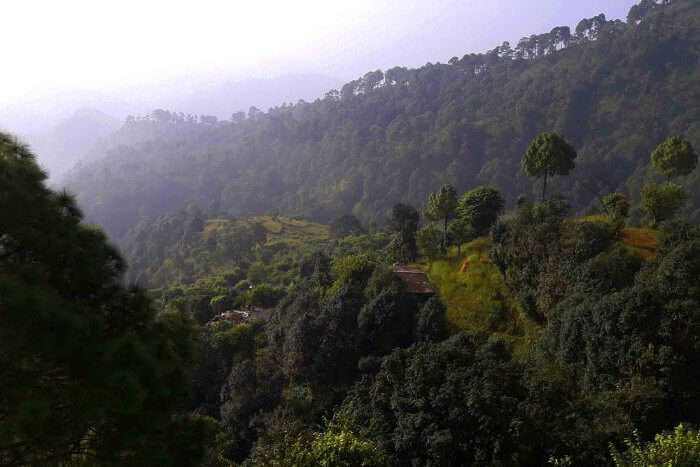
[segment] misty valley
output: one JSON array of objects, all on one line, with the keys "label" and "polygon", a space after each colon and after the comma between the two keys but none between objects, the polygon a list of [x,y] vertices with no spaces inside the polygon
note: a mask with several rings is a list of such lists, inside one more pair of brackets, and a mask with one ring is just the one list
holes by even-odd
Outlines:
[{"label": "misty valley", "polygon": [[[55,97],[56,112],[40,100],[0,116],[0,252],[0,466],[329,466],[700,466],[700,36],[700,3],[696,0],[642,0],[632,6],[624,20],[597,15],[487,50],[417,67],[399,66],[367,72],[347,83],[320,73],[290,73],[274,78],[201,83],[177,92],[157,83],[140,91],[152,98],[137,105],[96,93],[81,95],[78,109]],[[173,107],[144,109],[163,95]]]}]

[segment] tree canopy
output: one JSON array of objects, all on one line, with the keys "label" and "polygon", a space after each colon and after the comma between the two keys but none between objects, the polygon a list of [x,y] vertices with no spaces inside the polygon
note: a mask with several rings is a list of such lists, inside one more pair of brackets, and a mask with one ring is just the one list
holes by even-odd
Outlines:
[{"label": "tree canopy", "polygon": [[451,185],[447,184],[442,186],[439,192],[430,194],[428,200],[428,207],[426,211],[426,217],[431,220],[439,221],[443,221],[443,236],[441,246],[443,252],[446,251],[447,237],[447,228],[449,221],[453,219],[456,215],[457,203],[457,196],[455,188]]},{"label": "tree canopy", "polygon": [[575,150],[558,134],[553,132],[549,132],[541,135],[534,139],[523,156],[522,163],[522,167],[527,175],[536,178],[543,178],[542,199],[545,199],[547,186],[548,177],[556,175],[568,175],[571,170],[575,167],[574,160],[577,156]]},{"label": "tree canopy", "polygon": [[469,224],[475,235],[480,236],[487,234],[489,230],[505,207],[505,202],[499,190],[491,186],[481,186],[469,191],[462,196],[459,201],[458,210],[460,219]]},{"label": "tree canopy", "polygon": [[[125,264],[115,249],[109,245],[101,231],[81,224],[82,214],[68,194],[51,192],[44,184],[45,174],[39,169],[31,152],[8,135],[0,134],[0,210],[3,214],[0,226],[0,313],[3,322],[0,332],[0,465],[58,463],[74,458],[87,458],[103,464],[131,463],[161,463],[183,446],[177,446],[177,436],[194,436],[201,424],[184,423],[177,429],[177,420],[172,418],[183,405],[190,384],[189,365],[193,361],[194,349],[190,323],[186,317],[175,313],[157,314],[144,292],[125,288],[120,284]],[[189,463],[202,451],[195,438],[188,440],[190,452],[177,462]]]},{"label": "tree canopy", "polygon": [[656,148],[651,155],[652,162],[655,169],[668,177],[668,181],[673,177],[688,175],[694,170],[698,162],[698,156],[695,152],[690,142],[678,136],[675,136],[670,138]]}]

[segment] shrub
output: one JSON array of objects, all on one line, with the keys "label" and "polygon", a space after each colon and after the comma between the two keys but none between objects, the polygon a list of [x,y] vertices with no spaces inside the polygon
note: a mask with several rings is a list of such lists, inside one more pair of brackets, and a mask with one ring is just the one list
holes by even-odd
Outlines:
[{"label": "shrub", "polygon": [[611,446],[611,454],[616,467],[632,467],[636,466],[659,467],[671,466],[676,467],[688,467],[700,465],[700,432],[680,424],[673,432],[657,434],[653,442],[642,444],[638,432],[634,432],[633,439],[624,440],[627,450],[621,453]]},{"label": "shrub", "polygon": [[315,434],[313,439],[309,444],[300,439],[293,445],[288,455],[280,464],[274,463],[272,465],[283,465],[297,467],[313,467],[317,466],[338,467],[377,467],[386,465],[385,455],[381,447],[375,442],[359,438],[351,432],[345,431],[329,431]]},{"label": "shrub", "polygon": [[608,213],[618,219],[623,219],[628,217],[630,207],[630,203],[627,197],[621,193],[613,193],[603,197],[603,203]]}]

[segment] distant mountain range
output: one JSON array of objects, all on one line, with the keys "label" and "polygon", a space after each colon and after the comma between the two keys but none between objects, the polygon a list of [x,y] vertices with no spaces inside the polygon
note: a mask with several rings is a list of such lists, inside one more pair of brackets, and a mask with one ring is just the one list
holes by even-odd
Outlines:
[{"label": "distant mountain range", "polygon": [[[141,221],[151,219],[194,203],[211,215],[247,216],[275,212],[323,221],[351,212],[365,222],[383,223],[395,202],[404,201],[420,207],[429,193],[450,181],[460,192],[480,184],[491,184],[501,189],[510,204],[520,195],[537,196],[537,185],[520,170],[520,161],[529,142],[541,132],[557,130],[578,150],[577,166],[570,176],[552,180],[552,192],[564,194],[576,210],[595,209],[600,196],[617,190],[627,193],[636,204],[642,185],[655,177],[648,159],[653,149],[671,135],[682,134],[700,148],[700,4],[695,0],[677,0],[667,5],[645,2],[645,10],[633,9],[629,22],[607,21],[604,15],[582,20],[574,33],[567,26],[522,39],[514,48],[506,43],[482,55],[469,54],[445,64],[429,64],[417,69],[396,68],[371,72],[316,101],[277,107],[268,112],[250,112],[246,118],[215,124],[164,112],[158,117],[131,121],[111,137],[111,143],[67,178],[67,186],[75,192],[89,219],[103,226],[116,240]],[[690,193],[688,218],[700,221],[700,171],[678,179]]]},{"label": "distant mountain range", "polygon": [[122,121],[95,109],[83,108],[75,111],[73,115],[61,121],[47,132],[30,135],[25,138],[31,146],[34,152],[39,155],[39,162],[49,173],[54,181],[64,175],[66,171],[75,165],[96,143],[99,139],[113,133],[122,126]]},{"label": "distant mountain range", "polygon": [[185,113],[213,115],[221,119],[229,119],[232,113],[240,111],[247,112],[252,105],[263,111],[286,102],[295,103],[300,100],[313,101],[332,89],[339,89],[343,82],[335,78],[319,74],[301,73],[299,74],[290,74],[274,77],[252,78],[237,80],[189,83],[184,86],[173,84],[162,89],[154,89],[149,92],[150,97],[144,96],[144,102],[150,102],[149,110],[163,108]]},{"label": "distant mountain range", "polygon": [[313,100],[342,84],[340,80],[324,75],[308,73],[236,80],[217,77],[206,79],[202,77],[189,81],[173,81],[115,92],[119,98],[101,93],[86,91],[64,92],[40,96],[21,103],[0,108],[0,129],[18,135],[22,141],[29,144],[38,156],[40,163],[49,173],[54,184],[78,162],[89,158],[104,149],[104,145],[96,145],[100,139],[118,130],[128,115],[148,114],[154,108],[171,108],[188,114],[213,115],[223,119],[229,119],[234,111],[248,111],[251,105],[263,110],[283,102],[296,102],[300,99]]}]

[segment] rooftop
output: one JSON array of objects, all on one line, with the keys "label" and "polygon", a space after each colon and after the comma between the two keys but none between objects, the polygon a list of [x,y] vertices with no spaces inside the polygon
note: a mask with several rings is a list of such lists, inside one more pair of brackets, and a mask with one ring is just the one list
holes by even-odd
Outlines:
[{"label": "rooftop", "polygon": [[399,267],[393,270],[393,277],[401,282],[405,292],[414,294],[429,295],[433,295],[435,292],[430,283],[427,276],[423,271],[417,268],[405,267]]}]

